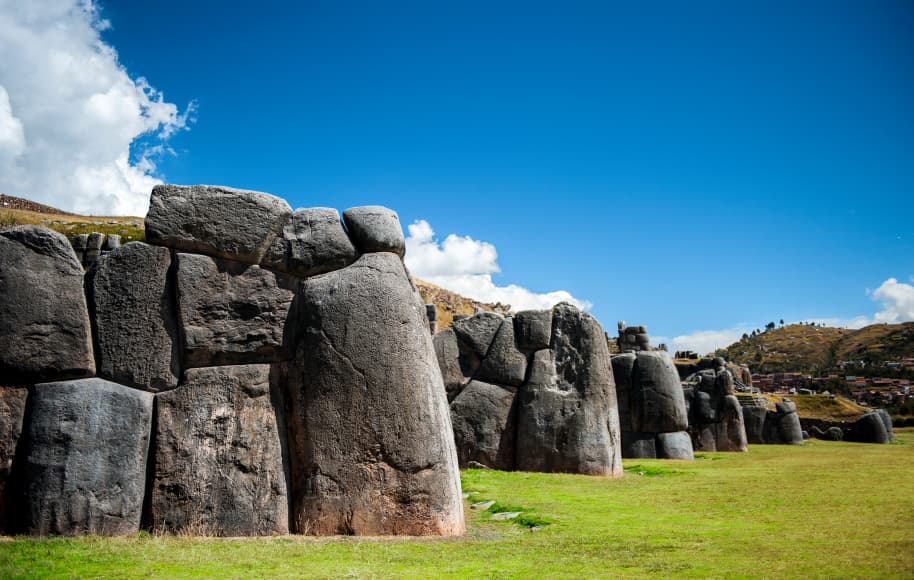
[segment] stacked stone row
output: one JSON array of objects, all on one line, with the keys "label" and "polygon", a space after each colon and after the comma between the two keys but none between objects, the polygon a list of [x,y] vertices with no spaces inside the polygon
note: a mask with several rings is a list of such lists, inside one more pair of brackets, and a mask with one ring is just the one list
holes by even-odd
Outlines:
[{"label": "stacked stone row", "polygon": [[775,410],[770,410],[765,407],[753,406],[747,406],[742,408],[748,442],[754,444],[785,444],[802,445],[804,441],[803,432],[795,403],[791,401],[783,401],[775,404]]},{"label": "stacked stone row", "polygon": [[748,450],[748,427],[744,422],[743,409],[735,394],[733,376],[720,358],[716,367],[702,370],[688,378],[684,391],[689,417],[689,431],[694,450],[708,452],[718,451],[735,452],[744,452]]},{"label": "stacked stone row", "polygon": [[111,234],[107,235],[98,232],[94,232],[89,234],[79,234],[75,236],[72,242],[73,248],[83,267],[89,267],[96,262],[102,254],[112,251],[120,246],[120,236],[116,234]]},{"label": "stacked stone row", "polygon": [[616,396],[609,353],[604,331],[596,319],[569,304],[559,304],[551,310],[525,311],[506,317],[493,313],[479,313],[471,317],[456,319],[452,326],[435,335],[434,342],[448,397],[459,464],[464,467],[478,465],[505,470],[578,473],[606,476],[621,476],[620,439]]},{"label": "stacked stone row", "polygon": [[622,435],[622,458],[655,458],[693,460],[693,446],[688,432],[689,424],[687,408],[677,370],[666,351],[639,351],[618,355],[611,358],[616,387]]},{"label": "stacked stone row", "polygon": [[617,340],[619,351],[622,353],[645,351],[651,351],[649,336],[646,327],[642,325],[634,326],[626,326],[624,321],[618,321],[618,336]]},{"label": "stacked stone row", "polygon": [[377,206],[346,209],[341,222],[337,210],[322,208],[291,210],[285,201],[267,194],[219,187],[156,186],[146,222],[148,243],[132,242],[102,255],[86,275],[66,238],[50,230],[25,226],[0,233],[0,417],[5,418],[0,435],[0,502],[6,530],[36,534],[126,534],[147,528],[223,535],[316,534],[459,534],[464,530],[459,480],[446,400],[429,333],[425,308],[403,264],[404,239],[396,213]]}]

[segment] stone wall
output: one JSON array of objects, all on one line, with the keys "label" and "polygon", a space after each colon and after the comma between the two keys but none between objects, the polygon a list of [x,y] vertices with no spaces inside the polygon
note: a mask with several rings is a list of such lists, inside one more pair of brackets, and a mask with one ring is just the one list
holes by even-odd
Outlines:
[{"label": "stone wall", "polygon": [[742,406],[735,395],[733,376],[722,359],[715,359],[716,367],[702,370],[688,378],[684,390],[689,416],[689,431],[695,451],[714,451],[745,452],[752,440],[747,438],[748,427],[745,423]]},{"label": "stone wall", "polygon": [[596,319],[568,304],[560,304],[551,310],[525,311],[507,317],[493,313],[479,313],[471,317],[455,318],[453,326],[435,335],[434,342],[448,398],[460,466],[480,465],[505,470],[578,473],[606,476],[621,476],[621,444],[615,387],[605,333]]},{"label": "stone wall", "polygon": [[685,399],[677,371],[666,351],[638,351],[618,355],[611,358],[616,387],[622,433],[622,458],[659,458],[688,460],[693,458],[692,442],[687,431],[689,423]]},{"label": "stone wall", "polygon": [[6,531],[36,534],[130,534],[142,529],[222,535],[267,535],[284,533],[458,535],[464,530],[459,474],[444,386],[435,357],[426,310],[402,262],[405,244],[397,214],[375,205],[345,210],[342,222],[336,210],[323,208],[291,210],[285,201],[267,194],[217,186],[156,186],[146,221],[147,243],[132,242],[97,255],[87,273],[82,269],[89,243],[80,257],[60,233],[24,225],[0,233],[0,517]]}]

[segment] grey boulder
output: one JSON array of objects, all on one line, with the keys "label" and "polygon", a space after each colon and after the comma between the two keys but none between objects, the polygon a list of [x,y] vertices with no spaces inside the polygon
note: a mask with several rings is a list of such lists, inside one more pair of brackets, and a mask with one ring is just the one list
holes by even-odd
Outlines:
[{"label": "grey boulder", "polygon": [[28,392],[25,387],[5,386],[0,386],[0,533],[4,532],[7,527],[8,516],[7,495],[17,447],[22,430]]},{"label": "grey boulder", "polygon": [[[636,358],[635,353],[625,353],[611,357],[611,362],[616,389],[618,413],[621,429],[623,433],[623,457],[642,457],[641,455],[630,455],[625,451],[630,447],[625,442],[625,433],[634,433],[630,400],[633,389],[633,375]],[[651,455],[643,457],[654,457],[655,453],[651,452]],[[653,440],[651,445],[653,449]]]},{"label": "grey boulder", "polygon": [[621,454],[621,439],[613,375],[605,332],[593,317],[565,302],[553,308],[552,350],[540,350],[535,353],[528,380],[520,391],[518,405],[518,426],[516,464],[517,470],[577,473],[608,476],[622,475]]},{"label": "grey boulder", "polygon": [[275,273],[255,265],[250,265],[198,255],[180,253],[178,257],[177,281],[180,321],[184,337],[185,365],[191,367],[233,364],[263,363],[287,360],[291,355],[292,335],[286,333],[286,323],[299,283],[297,278]]},{"label": "grey boulder", "polygon": [[357,255],[355,248],[343,227],[337,209],[316,207],[295,210],[280,234],[274,240],[261,265],[268,268],[300,277],[305,277],[346,267],[356,259]]},{"label": "grey boulder", "polygon": [[743,420],[748,444],[765,444],[765,425],[769,411],[766,408],[758,406],[747,406],[742,408]]},{"label": "grey boulder", "polygon": [[684,431],[679,432],[661,433],[657,433],[656,444],[657,457],[661,459],[690,460],[694,459],[693,452],[692,442],[688,433]]},{"label": "grey boulder", "polygon": [[378,252],[390,252],[396,254],[402,258],[405,252],[405,240],[397,212],[382,206],[362,206],[347,209],[342,213],[348,231],[357,248],[363,253]]},{"label": "grey boulder", "polygon": [[441,372],[447,397],[449,402],[454,400],[469,382],[471,378],[480,365],[480,359],[471,348],[457,338],[456,334],[452,328],[447,328],[433,336],[433,342],[436,355]]},{"label": "grey boulder", "polygon": [[515,461],[516,409],[515,404],[516,390],[475,380],[472,380],[450,405],[454,436],[459,465],[464,468],[474,461],[494,469],[513,470]]},{"label": "grey boulder", "polygon": [[551,310],[525,310],[517,313],[514,317],[514,332],[518,347],[521,351],[528,352],[549,348],[551,339],[552,315]]},{"label": "grey boulder", "polygon": [[299,344],[290,369],[289,396],[291,407],[289,418],[292,477],[292,519],[298,531],[319,534],[357,534],[458,535],[465,531],[458,468],[446,395],[430,337],[424,305],[412,287],[399,256],[389,253],[365,254],[347,268],[308,278],[303,283],[298,318]]},{"label": "grey boulder", "polygon": [[636,433],[623,431],[621,435],[622,445],[622,457],[628,459],[652,459],[657,458],[656,437],[654,433]]},{"label": "grey boulder", "polygon": [[862,416],[849,427],[845,435],[846,440],[855,442],[884,444],[892,442],[880,415],[876,412],[869,412]]},{"label": "grey boulder", "polygon": [[633,430],[640,432],[675,432],[687,430],[688,421],[682,387],[676,369],[667,353],[663,351],[642,351],[637,353],[633,371],[632,386],[629,396],[629,403]]},{"label": "grey boulder", "polygon": [[453,321],[452,327],[458,339],[470,346],[475,354],[482,360],[487,354],[496,334],[504,321],[502,316],[489,312],[483,312],[470,317]]},{"label": "grey boulder", "polygon": [[187,370],[184,382],[179,389],[159,394],[156,399],[156,444],[153,476],[150,493],[150,522],[153,529],[230,536],[287,534],[289,530],[287,483],[283,465],[283,446],[275,406],[282,404],[278,388],[283,371],[270,365],[238,365]]},{"label": "grey boulder", "polygon": [[96,352],[99,376],[118,383],[154,392],[171,389],[177,385],[180,372],[180,358],[172,287],[168,277],[171,264],[171,253],[168,249],[137,242],[131,242],[101,256],[91,272],[88,285],[95,321]]},{"label": "grey boulder", "polygon": [[716,451],[729,452],[748,452],[747,434],[743,418],[743,409],[735,395],[727,395],[722,400],[719,410],[720,421],[715,424],[717,429],[715,445]]},{"label": "grey boulder", "polygon": [[277,235],[281,234],[293,211],[285,201],[269,194],[220,186],[201,185],[183,186],[167,184],[155,186],[152,191],[149,210],[145,220],[146,239],[149,243],[167,246],[180,251],[205,254],[252,264],[259,263]]},{"label": "grey boulder", "polygon": [[154,395],[97,378],[37,384],[31,394],[30,409],[24,434],[23,464],[17,467],[21,484],[22,531],[35,535],[59,534],[64,535],[84,534],[119,535],[139,532],[146,477],[146,469]]},{"label": "grey boulder", "polygon": [[0,378],[6,384],[29,383],[94,375],[95,371],[90,324],[83,286],[84,271],[70,244],[64,236],[50,229],[34,226],[17,226],[0,232]]},{"label": "grey boulder", "polygon": [[489,349],[478,370],[475,377],[483,381],[515,387],[519,386],[524,382],[527,366],[527,357],[517,349],[515,342],[514,326],[512,318],[508,317],[501,324],[493,339]]}]

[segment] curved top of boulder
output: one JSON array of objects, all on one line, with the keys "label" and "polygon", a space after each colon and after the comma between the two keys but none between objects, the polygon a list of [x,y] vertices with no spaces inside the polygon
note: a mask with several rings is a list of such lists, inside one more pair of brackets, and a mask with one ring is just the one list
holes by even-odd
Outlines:
[{"label": "curved top of boulder", "polygon": [[267,250],[289,220],[292,211],[287,202],[270,194],[221,186],[200,185],[184,186],[168,184],[155,186],[152,192],[149,211],[145,219],[146,238],[149,243],[170,247],[178,250],[205,254],[253,264],[259,263]]},{"label": "curved top of boulder", "polygon": [[55,259],[57,266],[75,273],[82,273],[83,269],[70,243],[63,234],[44,227],[32,225],[19,225],[0,232],[0,236],[12,241],[17,242],[35,253]]},{"label": "curved top of boulder", "polygon": [[382,252],[393,252],[402,258],[405,254],[405,239],[398,215],[395,211],[383,206],[361,206],[347,209],[343,213],[343,218],[351,238],[358,249],[363,253]]},{"label": "curved top of boulder", "polygon": [[504,321],[503,317],[497,314],[489,312],[482,312],[471,317],[453,320],[452,326],[458,338],[471,347],[479,357],[485,357],[496,334]]}]

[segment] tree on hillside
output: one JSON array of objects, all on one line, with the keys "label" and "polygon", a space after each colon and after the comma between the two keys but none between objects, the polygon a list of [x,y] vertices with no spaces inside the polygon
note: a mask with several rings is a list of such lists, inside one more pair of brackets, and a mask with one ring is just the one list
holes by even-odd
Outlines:
[{"label": "tree on hillside", "polygon": [[779,323],[781,324],[779,325],[783,327],[785,324],[784,320],[782,319],[780,319]]},{"label": "tree on hillside", "polygon": [[774,322],[769,322],[765,327],[766,331],[768,331],[773,330],[776,326]]}]

